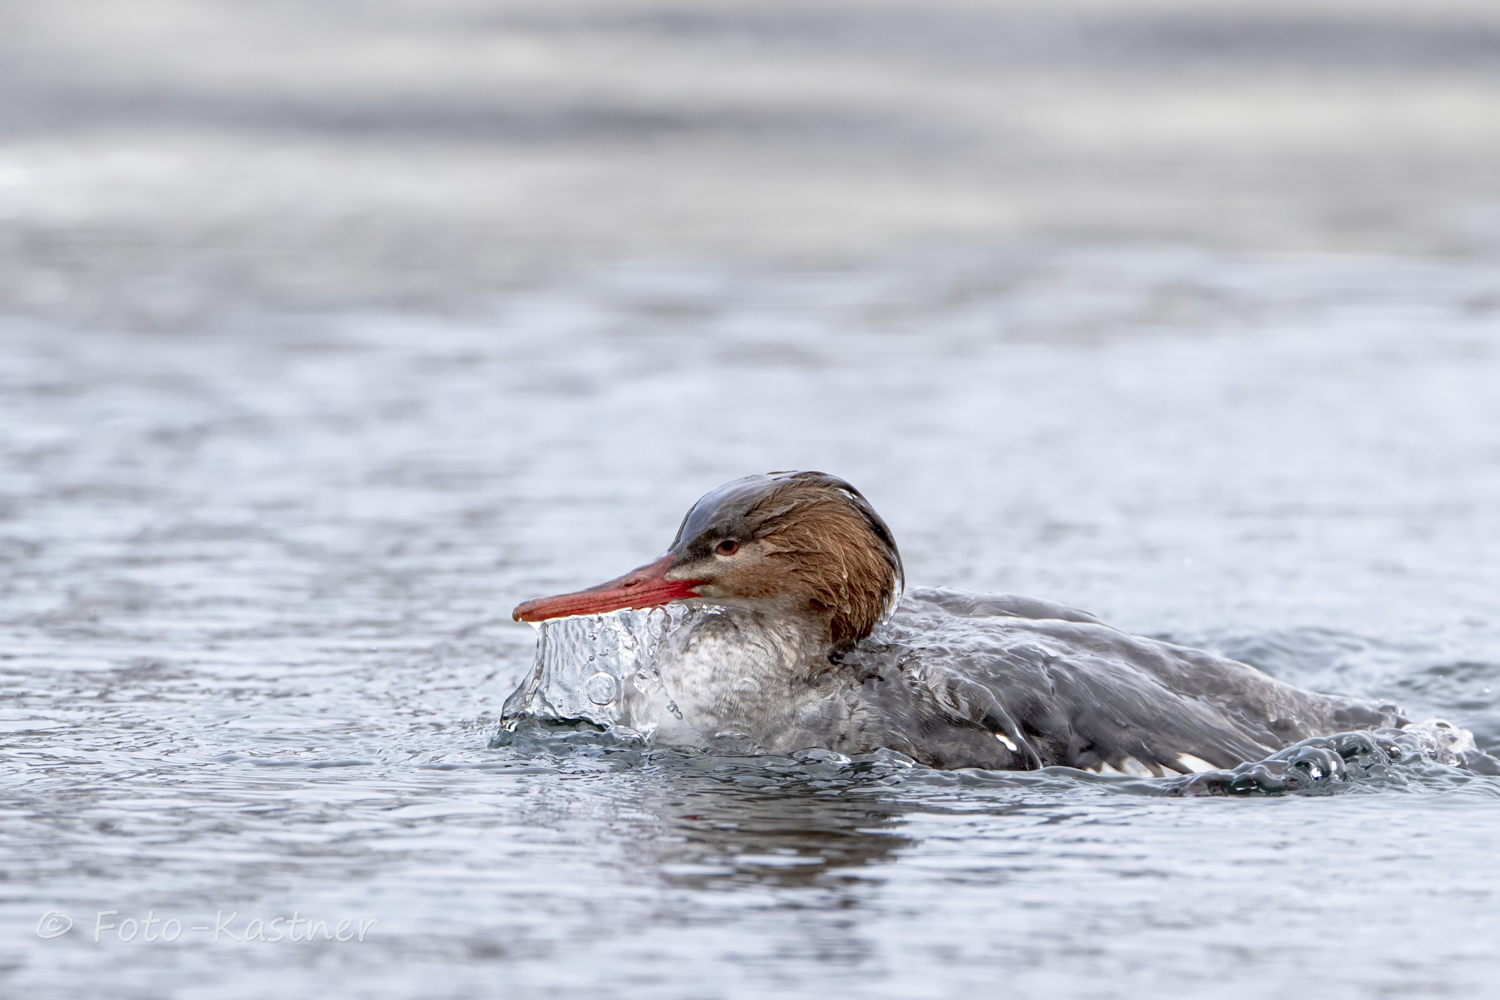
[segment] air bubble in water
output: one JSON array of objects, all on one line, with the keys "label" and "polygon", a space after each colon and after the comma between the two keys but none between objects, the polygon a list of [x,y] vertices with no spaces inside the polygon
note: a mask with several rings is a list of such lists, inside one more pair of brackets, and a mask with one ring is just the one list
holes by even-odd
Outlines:
[{"label": "air bubble in water", "polygon": [[585,693],[589,700],[598,706],[606,706],[611,704],[618,698],[618,684],[616,678],[610,674],[602,672],[598,672],[589,677],[584,686]]}]

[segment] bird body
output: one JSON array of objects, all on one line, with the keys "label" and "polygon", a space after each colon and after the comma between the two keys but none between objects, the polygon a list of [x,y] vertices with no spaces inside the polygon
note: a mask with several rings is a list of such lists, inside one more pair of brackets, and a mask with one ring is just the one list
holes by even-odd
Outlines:
[{"label": "bird body", "polygon": [[[622,727],[665,744],[784,754],[816,746],[850,756],[889,748],[931,767],[1027,770],[1060,764],[1099,772],[1158,776],[1236,766],[1310,736],[1403,723],[1395,706],[1302,691],[1244,664],[1193,649],[1122,633],[1078,611],[1032,599],[916,589],[870,635],[834,658],[809,643],[786,619],[751,609],[709,605],[683,606],[672,612],[615,612],[600,619],[554,622],[546,641],[559,643],[552,670],[539,684],[580,687],[607,671],[606,694],[545,713]],[[537,701],[523,689],[504,712],[512,718]],[[619,633],[631,636],[612,656],[598,656],[596,643],[620,644]]]},{"label": "bird body", "polygon": [[[662,743],[787,753],[816,747],[851,755],[889,748],[930,767],[1026,770],[1061,765],[1101,772],[1161,776],[1235,767],[1314,736],[1406,725],[1395,705],[1302,690],[1250,666],[1208,652],[1124,633],[1083,612],[1031,598],[975,595],[936,589],[903,590],[902,566],[890,530],[853,486],[823,473],[779,473],[738,480],[705,496],[689,513],[666,556],[591,590],[523,603],[514,616],[554,628],[560,647],[548,653],[545,631],[536,673],[505,705],[507,720],[538,708],[548,677],[574,676],[573,687],[595,685],[567,712],[635,730]],[[583,648],[611,627],[617,630],[607,657]],[[613,627],[591,616],[616,615]]]}]

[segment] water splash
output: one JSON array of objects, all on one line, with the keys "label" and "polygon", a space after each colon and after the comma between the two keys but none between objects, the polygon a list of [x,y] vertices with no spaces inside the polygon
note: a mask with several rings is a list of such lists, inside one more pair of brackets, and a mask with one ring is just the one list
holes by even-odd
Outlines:
[{"label": "water splash", "polygon": [[502,707],[502,730],[513,731],[523,718],[565,724],[579,722],[648,738],[656,731],[661,710],[680,720],[683,712],[665,689],[656,657],[664,638],[680,627],[695,611],[677,604],[658,608],[612,612],[608,614],[540,622],[536,654],[531,671]]},{"label": "water splash", "polygon": [[1476,749],[1472,734],[1446,721],[1435,719],[1404,727],[1347,732],[1304,740],[1285,748],[1260,761],[1241,764],[1237,768],[1207,771],[1161,782],[1166,795],[1278,795],[1290,793],[1327,793],[1362,784],[1372,787],[1402,787],[1425,780],[1449,781],[1460,771],[1470,775],[1500,776],[1500,762]]}]

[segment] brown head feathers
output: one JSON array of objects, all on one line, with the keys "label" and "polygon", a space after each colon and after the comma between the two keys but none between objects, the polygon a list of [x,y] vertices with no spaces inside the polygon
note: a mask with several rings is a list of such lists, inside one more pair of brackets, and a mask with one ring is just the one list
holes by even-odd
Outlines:
[{"label": "brown head feathers", "polygon": [[756,606],[820,626],[832,652],[846,649],[867,636],[899,599],[904,580],[899,552],[888,527],[858,490],[843,480],[820,472],[779,472],[736,480],[704,496],[687,515],[668,554],[674,559],[667,578],[700,580],[696,595],[703,599]]}]

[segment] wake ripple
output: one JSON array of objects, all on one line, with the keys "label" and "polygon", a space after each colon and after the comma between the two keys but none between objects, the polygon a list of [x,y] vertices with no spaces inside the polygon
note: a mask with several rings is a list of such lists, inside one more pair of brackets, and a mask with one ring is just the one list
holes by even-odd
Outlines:
[{"label": "wake ripple", "polygon": [[1390,791],[1439,791],[1465,787],[1500,797],[1500,761],[1477,749],[1467,731],[1437,719],[1408,727],[1346,732],[1304,740],[1254,762],[1187,775],[1159,778],[1106,775],[1065,767],[1049,767],[1036,771],[939,770],[923,766],[892,749],[851,756],[815,747],[789,755],[718,751],[714,748],[656,745],[633,731],[602,726],[586,720],[547,720],[531,718],[499,731],[490,744],[519,758],[515,763],[590,770],[607,761],[610,770],[649,766],[680,769],[762,792],[815,792],[826,794],[890,789],[901,785],[1099,791],[1158,797],[1268,797]]}]

